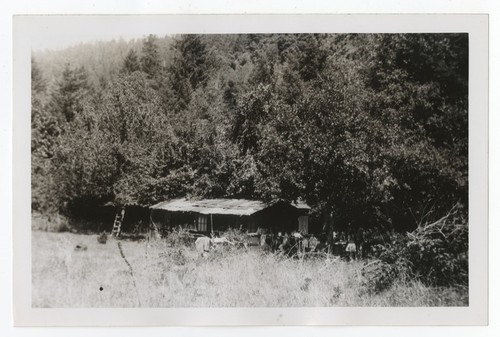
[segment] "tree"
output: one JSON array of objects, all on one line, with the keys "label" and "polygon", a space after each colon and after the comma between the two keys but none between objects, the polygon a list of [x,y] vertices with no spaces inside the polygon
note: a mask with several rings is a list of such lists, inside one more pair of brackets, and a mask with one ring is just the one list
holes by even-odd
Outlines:
[{"label": "tree", "polygon": [[142,71],[146,73],[149,79],[153,79],[157,77],[161,71],[162,67],[158,46],[156,41],[157,37],[151,34],[143,41],[142,54],[140,62]]},{"label": "tree", "polygon": [[134,49],[131,49],[127,54],[123,62],[123,66],[122,67],[121,72],[126,74],[130,74],[136,71],[140,71],[141,69],[141,65],[138,58],[137,54]]},{"label": "tree", "polygon": [[143,72],[136,72],[126,76],[119,76],[103,97],[103,101],[98,104],[89,104],[85,106],[84,112],[77,117],[69,132],[64,135],[56,157],[54,161],[58,168],[55,177],[58,188],[58,197],[61,205],[67,204],[67,210],[82,204],[101,204],[107,201],[113,201],[119,204],[146,204],[158,198],[157,191],[163,197],[163,191],[168,190],[169,176],[176,164],[175,157],[175,140],[168,122],[162,112],[159,97],[147,84],[148,80]]},{"label": "tree", "polygon": [[45,79],[43,78],[41,68],[40,70],[39,66],[34,57],[32,57],[31,60],[31,89],[32,95],[44,95],[46,92],[47,88],[47,84]]},{"label": "tree", "polygon": [[398,189],[394,190],[394,199],[390,212],[397,215],[398,222],[416,224],[432,206],[436,215],[445,211],[458,201],[467,204],[468,118],[467,102],[468,60],[467,36],[463,34],[389,34],[375,36],[374,41],[378,47],[373,50],[372,68],[368,72],[368,84],[374,91],[372,113],[385,123],[393,126],[393,134],[400,134],[392,147],[387,149],[388,166],[398,184]]},{"label": "tree", "polygon": [[76,115],[81,114],[83,110],[84,101],[91,93],[91,89],[88,83],[88,76],[84,67],[73,69],[67,63],[65,68],[55,90],[52,94],[51,101],[51,107],[57,119],[68,123],[72,122]]},{"label": "tree", "polygon": [[32,157],[31,170],[32,202],[32,209],[45,212],[52,211],[54,206],[51,199],[52,194],[51,167],[51,162],[58,139],[60,133],[60,129],[57,120],[50,113],[47,108],[47,89],[46,82],[36,61],[32,57],[31,64],[31,153]]},{"label": "tree", "polygon": [[189,103],[192,94],[197,88],[205,86],[212,70],[212,65],[209,61],[209,57],[205,44],[200,35],[182,35],[175,40],[171,49],[173,53],[173,61],[168,70],[170,87],[172,89],[171,100],[175,105],[173,110],[178,111],[186,108]]}]

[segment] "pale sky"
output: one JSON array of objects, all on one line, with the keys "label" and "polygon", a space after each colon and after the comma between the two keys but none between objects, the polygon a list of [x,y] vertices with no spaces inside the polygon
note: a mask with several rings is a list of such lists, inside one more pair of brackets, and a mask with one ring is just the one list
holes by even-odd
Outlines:
[{"label": "pale sky", "polygon": [[30,36],[30,42],[32,50],[55,49],[60,49],[81,43],[97,41],[118,40],[121,38],[128,40],[134,38],[140,38],[146,35],[153,34],[160,36],[165,36],[170,29],[156,20],[149,16],[135,17],[132,22],[128,16],[20,16],[14,18],[14,22],[19,21],[27,21],[27,32]]},{"label": "pale sky", "polygon": [[468,25],[466,18],[458,16],[438,17],[413,15],[391,16],[377,15],[369,16],[365,15],[325,16],[310,17],[306,15],[284,16],[262,15],[223,15],[219,16],[207,15],[79,15],[25,16],[15,15],[14,20],[14,42],[22,36],[24,40],[29,40],[31,50],[58,49],[84,42],[103,40],[140,38],[150,34],[154,34],[160,37],[167,35],[197,33],[201,34],[212,33],[224,34],[232,33],[357,33],[378,32],[395,33],[418,32],[462,32]]}]

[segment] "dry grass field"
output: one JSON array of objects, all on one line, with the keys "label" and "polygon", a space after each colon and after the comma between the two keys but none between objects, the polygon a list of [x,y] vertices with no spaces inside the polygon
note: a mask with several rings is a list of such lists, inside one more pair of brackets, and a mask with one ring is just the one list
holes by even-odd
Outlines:
[{"label": "dry grass field", "polygon": [[[228,251],[219,251],[206,258],[198,258],[193,247],[167,247],[165,241],[121,241],[122,249],[132,271],[120,254],[117,240],[111,239],[105,244],[98,244],[96,235],[88,235],[68,233],[57,233],[33,230],[32,235],[32,307],[258,307],[309,306],[467,306],[467,290],[447,288],[430,288],[416,282],[397,280],[389,290],[378,294],[368,293],[364,288],[361,270],[364,262],[359,261],[349,262],[333,258],[308,260],[288,259],[263,252],[259,249]],[[86,250],[74,250],[77,245],[86,246]]]}]

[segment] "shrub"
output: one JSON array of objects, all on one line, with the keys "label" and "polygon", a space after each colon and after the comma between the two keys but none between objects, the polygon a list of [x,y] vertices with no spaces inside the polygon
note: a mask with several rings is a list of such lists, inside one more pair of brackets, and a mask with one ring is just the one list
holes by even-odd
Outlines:
[{"label": "shrub", "polygon": [[67,218],[59,214],[54,214],[44,215],[40,213],[32,213],[32,229],[37,230],[52,232],[66,232],[71,231],[71,226],[70,228],[69,222]]},{"label": "shrub", "polygon": [[456,206],[445,216],[437,221],[424,226],[420,226],[414,231],[407,235],[406,247],[403,251],[403,258],[407,259],[411,264],[411,269],[413,276],[425,284],[435,286],[468,285],[468,220],[462,213],[460,208]]},{"label": "shrub", "polygon": [[462,206],[456,205],[448,214],[434,222],[421,225],[415,230],[403,236],[395,236],[391,244],[385,246],[376,261],[368,263],[363,269],[364,285],[368,291],[379,292],[388,288],[396,278],[404,279],[411,278],[429,286],[468,286],[468,220]]},{"label": "shrub", "polygon": [[221,237],[223,237],[233,244],[227,247],[229,251],[230,250],[237,249],[246,248],[248,243],[248,235],[245,233],[237,229],[229,228],[225,231],[225,232],[221,233]]},{"label": "shrub", "polygon": [[171,249],[166,249],[164,253],[160,254],[160,257],[169,264],[172,265],[182,266],[186,264],[190,259],[189,260],[189,255],[186,247],[178,246],[179,247],[169,248]]},{"label": "shrub", "polygon": [[362,272],[363,279],[362,286],[363,290],[365,290],[370,293],[379,293],[389,288],[392,284],[394,280],[397,276],[397,269],[390,264],[386,262],[379,260],[374,260],[368,264],[363,267]]},{"label": "shrub", "polygon": [[245,242],[247,239],[247,234],[237,229],[229,228],[227,230],[220,234],[221,237],[225,237],[227,240],[236,244]]},{"label": "shrub", "polygon": [[174,229],[167,234],[165,238],[165,241],[168,247],[175,247],[188,246],[192,243],[193,239],[193,237],[191,233],[187,230],[180,227]]}]

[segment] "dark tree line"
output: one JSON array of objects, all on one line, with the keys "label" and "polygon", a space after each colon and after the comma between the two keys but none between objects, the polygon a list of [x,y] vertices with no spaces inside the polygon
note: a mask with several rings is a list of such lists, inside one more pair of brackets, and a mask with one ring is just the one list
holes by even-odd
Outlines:
[{"label": "dark tree line", "polygon": [[[181,196],[252,198],[270,201],[303,199],[312,205],[315,217],[342,226],[380,226],[402,230],[413,228],[428,215],[439,216],[457,202],[467,205],[468,172],[468,36],[464,34],[328,34],[248,35],[185,35],[163,38],[145,37],[140,48],[132,48],[113,59],[114,68],[99,72],[93,62],[74,64],[67,57],[62,73],[52,80],[44,79],[45,64],[32,59],[32,207],[35,211],[68,213],[82,205],[100,205],[110,201],[119,204],[146,204]],[[89,73],[102,75],[99,82],[89,80]]]}]

